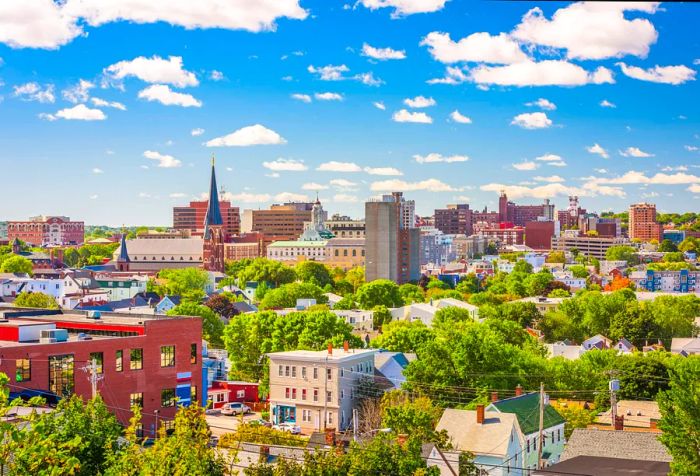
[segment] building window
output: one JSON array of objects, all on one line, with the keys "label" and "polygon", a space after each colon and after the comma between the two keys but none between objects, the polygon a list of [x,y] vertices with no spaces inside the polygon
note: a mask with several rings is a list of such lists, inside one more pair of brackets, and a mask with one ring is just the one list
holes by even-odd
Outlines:
[{"label": "building window", "polygon": [[328,368],[326,370],[327,380],[332,380],[332,369]]},{"label": "building window", "polygon": [[292,378],[296,378],[296,366],[292,366],[291,371],[291,376]]},{"label": "building window", "polygon": [[290,375],[290,366],[285,366],[285,377],[289,377]]},{"label": "building window", "polygon": [[307,375],[307,372],[306,367],[302,367],[301,370],[301,377],[304,379],[306,379]]},{"label": "building window", "polygon": [[16,374],[15,378],[16,382],[22,382],[31,380],[31,359],[16,359]]},{"label": "building window", "polygon": [[101,352],[93,352],[89,354],[89,360],[88,365],[92,365],[93,361],[95,362],[96,366],[96,371],[99,375],[103,373],[103,353]]},{"label": "building window", "polygon": [[288,399],[290,398],[290,388],[286,387],[288,388],[285,388],[285,398]]},{"label": "building window", "polygon": [[326,394],[326,402],[329,403],[332,401],[332,391],[327,391]]},{"label": "building window", "polygon": [[237,390],[236,393],[236,397],[237,399],[241,399],[245,398],[245,390]]},{"label": "building window", "polygon": [[132,408],[135,406],[142,408],[143,406],[143,393],[131,393],[130,396],[130,408]]},{"label": "building window", "polygon": [[343,378],[344,376],[344,368],[340,368],[340,378]]},{"label": "building window", "polygon": [[280,365],[278,367],[278,376],[281,377],[283,376],[283,367],[284,366]]},{"label": "building window", "polygon": [[67,354],[61,355],[49,356],[49,390],[53,393],[61,397],[70,396],[74,390],[74,358],[73,354]]},{"label": "building window", "polygon": [[319,391],[318,389],[314,389],[313,394],[313,401],[318,403]]},{"label": "building window", "polygon": [[341,389],[340,394],[340,398],[343,399],[344,399],[345,395],[344,393],[344,389]]},{"label": "building window", "polygon": [[170,407],[175,406],[177,400],[175,388],[166,388],[161,391],[161,407]]},{"label": "building window", "polygon": [[130,370],[141,370],[143,367],[143,349],[130,349]]},{"label": "building window", "polygon": [[318,379],[318,368],[314,367],[316,368],[313,368],[313,377],[314,379]]},{"label": "building window", "polygon": [[123,371],[123,350],[117,350],[115,354],[115,369],[118,373],[119,372]]},{"label": "building window", "polygon": [[292,388],[292,399],[294,399],[295,401],[297,394],[297,390],[296,388]]},{"label": "building window", "polygon": [[327,424],[332,424],[333,422],[333,413],[329,411],[328,413],[327,411]]},{"label": "building window", "polygon": [[160,351],[160,367],[175,367],[175,346],[161,346]]},{"label": "building window", "polygon": [[196,342],[191,344],[190,359],[190,363],[194,365],[195,364],[197,363],[197,346]]},{"label": "building window", "polygon": [[307,389],[303,388],[301,394],[301,399],[305,401],[307,398]]},{"label": "building window", "polygon": [[197,387],[193,385],[191,386],[190,387],[190,395],[191,403],[194,404],[198,404],[198,400]]}]

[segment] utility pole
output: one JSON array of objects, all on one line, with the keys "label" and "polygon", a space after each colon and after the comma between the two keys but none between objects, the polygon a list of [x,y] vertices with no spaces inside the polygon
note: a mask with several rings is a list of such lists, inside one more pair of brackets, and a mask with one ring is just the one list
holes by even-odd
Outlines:
[{"label": "utility pole", "polygon": [[[327,426],[328,416],[327,412],[328,396],[328,354],[325,358],[324,373],[324,394],[322,397],[324,402],[323,421],[323,427],[325,432]],[[332,352],[332,348],[329,343],[329,353]]]},{"label": "utility pole", "polygon": [[356,408],[353,408],[352,412],[353,414],[353,440],[357,442],[358,422],[358,412]]},{"label": "utility pole", "polygon": [[97,363],[94,357],[89,364],[81,369],[89,374],[89,380],[91,384],[91,395],[93,399],[97,396],[98,391],[97,386],[98,381],[102,380],[103,376],[97,372]]},{"label": "utility pole", "polygon": [[611,409],[611,425],[613,429],[616,429],[617,415],[617,406],[616,393],[619,389],[619,380],[615,379],[611,379],[609,382],[610,399]]},{"label": "utility pole", "polygon": [[542,469],[542,459],[544,439],[544,383],[540,383],[539,408],[539,421],[538,452],[537,469]]}]

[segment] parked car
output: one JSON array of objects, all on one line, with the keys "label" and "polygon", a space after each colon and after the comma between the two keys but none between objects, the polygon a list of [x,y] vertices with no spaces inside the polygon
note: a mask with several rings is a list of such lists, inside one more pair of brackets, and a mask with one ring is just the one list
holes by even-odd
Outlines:
[{"label": "parked car", "polygon": [[302,434],[301,433],[301,428],[294,423],[292,422],[283,422],[283,423],[276,425],[273,426],[273,428],[282,431],[288,432],[294,435]]},{"label": "parked car", "polygon": [[247,414],[251,412],[251,408],[242,403],[238,402],[230,402],[223,405],[220,411],[222,415],[230,415]]},{"label": "parked car", "polygon": [[252,420],[248,422],[251,425],[263,426],[268,428],[272,428],[272,423],[266,420],[262,419],[255,419],[257,420]]}]

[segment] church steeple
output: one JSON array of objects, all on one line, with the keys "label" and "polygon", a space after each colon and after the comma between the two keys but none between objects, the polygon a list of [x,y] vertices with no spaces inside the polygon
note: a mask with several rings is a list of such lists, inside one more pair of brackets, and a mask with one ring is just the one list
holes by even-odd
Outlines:
[{"label": "church steeple", "polygon": [[130,256],[129,258],[126,242],[126,233],[123,233],[121,237],[120,244],[120,251],[119,255],[117,259],[117,267],[119,271],[129,271]]},{"label": "church steeple", "polygon": [[204,227],[204,239],[210,239],[210,226],[219,226],[223,225],[222,215],[220,210],[219,199],[216,180],[215,169],[215,160],[212,154],[211,165],[211,173],[209,194],[207,211],[205,216]]}]

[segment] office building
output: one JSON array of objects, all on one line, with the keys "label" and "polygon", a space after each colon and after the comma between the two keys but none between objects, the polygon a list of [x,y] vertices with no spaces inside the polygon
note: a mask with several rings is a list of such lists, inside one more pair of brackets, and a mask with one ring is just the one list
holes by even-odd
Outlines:
[{"label": "office building", "polygon": [[84,222],[80,221],[71,221],[69,217],[63,216],[38,216],[31,217],[26,221],[7,221],[7,238],[9,242],[18,239],[33,246],[54,246],[81,245],[84,241]]},{"label": "office building", "polygon": [[559,234],[559,223],[552,221],[532,221],[525,224],[525,245],[534,250],[547,250],[551,249],[551,239]]},{"label": "office building", "polygon": [[550,203],[548,199],[541,205],[517,205],[513,202],[509,201],[505,192],[501,192],[499,199],[499,222],[504,223],[512,223],[516,226],[524,226],[527,222],[536,221],[541,218],[548,219],[553,219],[554,209],[554,205]]},{"label": "office building", "polygon": [[307,203],[298,203],[272,204],[269,210],[253,210],[244,212],[244,222],[250,220],[250,231],[262,233],[264,236],[264,247],[275,241],[288,241],[298,239],[305,229],[305,223],[310,222],[312,218],[312,210],[314,203],[311,202]]},{"label": "office building", "polygon": [[478,255],[483,255],[488,244],[488,240],[484,236],[476,235],[467,236],[463,235],[458,235],[453,238],[453,249],[455,253],[455,260],[462,260],[471,259]]},{"label": "office building", "polygon": [[629,209],[629,222],[628,235],[631,240],[638,239],[644,242],[648,242],[654,240],[658,242],[662,242],[662,226],[656,221],[656,205],[647,203],[632,204]]},{"label": "office building", "polygon": [[429,264],[441,266],[456,260],[456,254],[453,245],[453,235],[447,235],[438,229],[433,227],[422,227],[420,235],[420,266]]},{"label": "office building", "polygon": [[624,245],[630,243],[622,238],[595,236],[582,236],[575,233],[571,234],[563,233],[561,235],[552,239],[552,251],[569,251],[576,249],[582,255],[596,258],[600,260],[605,259],[606,251],[612,246]]},{"label": "office building", "polygon": [[333,234],[336,238],[365,238],[365,220],[356,220],[346,216],[342,216],[338,214],[334,214],[330,219],[325,222],[326,226]]},{"label": "office building", "polygon": [[473,233],[472,212],[468,204],[456,204],[454,205],[449,205],[444,209],[436,209],[434,213],[435,227],[443,233],[449,235],[465,235],[469,236]]},{"label": "office building", "polygon": [[[173,208],[173,229],[181,231],[189,231],[191,235],[201,237],[204,233],[204,221],[209,205],[209,200],[204,200],[200,201],[191,201],[188,206],[176,207]],[[233,207],[229,201],[219,200],[219,208],[222,218],[224,235],[228,238],[237,235],[241,232],[240,214],[238,207]]]},{"label": "office building", "polygon": [[411,201],[405,201],[401,192],[396,192],[391,195],[384,195],[381,201],[370,201],[365,203],[366,237],[365,242],[366,254],[365,265],[367,282],[377,279],[388,279],[401,284],[419,279],[420,275],[420,230],[414,226],[406,226],[412,224],[407,218],[415,208],[415,203]]}]

